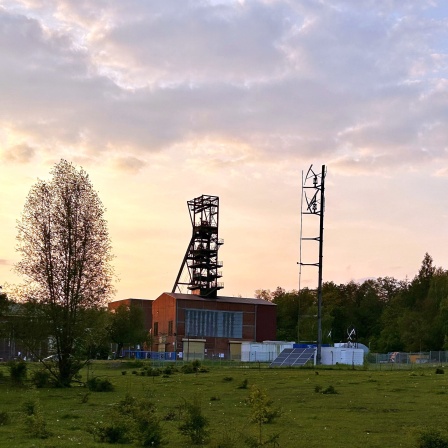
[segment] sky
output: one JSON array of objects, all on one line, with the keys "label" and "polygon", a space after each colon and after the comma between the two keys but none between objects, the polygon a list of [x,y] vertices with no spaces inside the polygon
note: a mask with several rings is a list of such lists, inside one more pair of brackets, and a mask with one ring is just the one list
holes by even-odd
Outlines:
[{"label": "sky", "polygon": [[[38,179],[49,179],[52,166],[63,157],[86,170],[105,207],[118,277],[116,298],[154,298],[172,289],[192,232],[186,201],[203,194],[220,196],[220,237],[225,239],[218,258],[224,262],[222,295],[252,297],[256,289],[298,289],[299,275],[302,171],[326,165],[323,266],[323,280],[339,283],[389,276],[402,280],[415,276],[427,251],[436,265],[448,269],[448,3],[444,0],[156,0],[3,0],[0,5],[0,285],[19,282],[12,268],[19,259],[16,250],[16,226],[29,191]],[[309,266],[301,271],[301,286],[317,286],[317,269]],[[317,262],[315,243],[302,244],[302,261]],[[304,235],[318,235],[318,222],[308,215],[304,220]]]}]

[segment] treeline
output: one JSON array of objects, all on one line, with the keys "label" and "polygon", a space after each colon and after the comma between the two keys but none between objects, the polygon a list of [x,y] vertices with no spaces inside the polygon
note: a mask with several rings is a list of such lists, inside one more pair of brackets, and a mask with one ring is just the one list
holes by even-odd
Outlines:
[{"label": "treeline", "polygon": [[[324,282],[322,292],[323,301],[322,316],[322,327],[323,343],[346,342],[351,331],[353,340],[363,343],[375,352],[448,350],[448,271],[434,266],[433,259],[426,253],[418,274],[411,280],[400,281],[390,277],[365,280],[361,283],[352,282],[337,285],[333,282]],[[317,300],[316,291],[305,288],[299,292],[295,290],[287,291],[279,287],[273,293],[268,290],[256,290],[256,297],[271,301],[277,305],[277,339],[288,341],[315,341],[317,337]]]}]

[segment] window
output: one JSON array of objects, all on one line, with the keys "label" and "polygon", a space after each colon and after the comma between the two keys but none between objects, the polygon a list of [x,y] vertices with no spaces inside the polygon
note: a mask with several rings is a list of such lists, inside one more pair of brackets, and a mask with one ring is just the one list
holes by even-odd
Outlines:
[{"label": "window", "polygon": [[215,311],[194,309],[186,310],[186,336],[203,337],[207,337],[242,338],[242,333],[243,313],[241,312]]},{"label": "window", "polygon": [[168,336],[172,336],[173,334],[173,322],[172,320],[168,322]]},{"label": "window", "polygon": [[158,322],[154,322],[154,336],[158,336]]}]

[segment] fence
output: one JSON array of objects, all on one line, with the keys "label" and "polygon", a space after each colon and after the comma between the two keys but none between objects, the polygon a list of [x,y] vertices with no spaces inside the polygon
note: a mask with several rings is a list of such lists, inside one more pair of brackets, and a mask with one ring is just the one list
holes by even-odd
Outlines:
[{"label": "fence", "polygon": [[401,367],[405,366],[420,365],[441,365],[448,362],[448,351],[431,351],[427,352],[393,352],[386,354],[372,353],[366,354],[366,361],[371,364],[375,364],[379,366],[384,365]]}]

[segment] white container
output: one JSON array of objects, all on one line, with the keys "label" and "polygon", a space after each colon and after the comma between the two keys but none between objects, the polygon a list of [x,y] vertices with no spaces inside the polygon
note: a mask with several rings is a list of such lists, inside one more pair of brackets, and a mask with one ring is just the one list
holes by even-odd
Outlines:
[{"label": "white container", "polygon": [[271,362],[278,357],[279,354],[286,348],[293,348],[294,342],[276,341],[264,341],[263,343],[247,342],[242,342],[241,347],[241,361],[246,362]]}]

